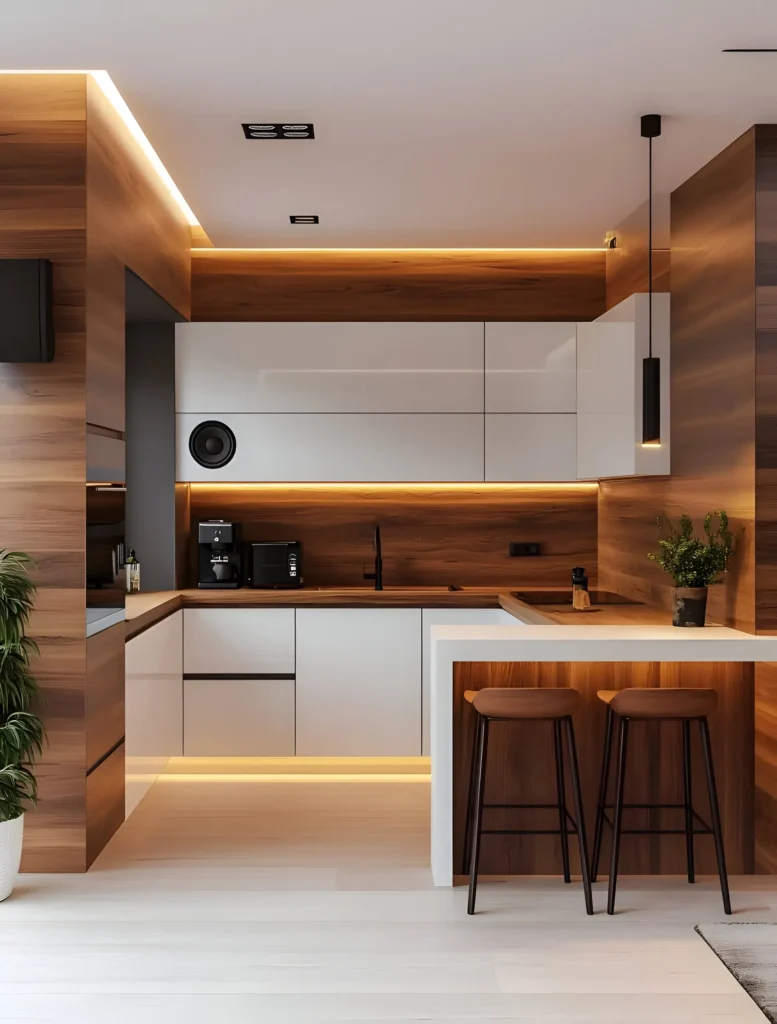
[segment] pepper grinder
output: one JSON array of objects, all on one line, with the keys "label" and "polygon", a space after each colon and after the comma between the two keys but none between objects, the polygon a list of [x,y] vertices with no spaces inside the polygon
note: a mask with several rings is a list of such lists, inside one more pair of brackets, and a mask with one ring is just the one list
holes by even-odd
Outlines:
[{"label": "pepper grinder", "polygon": [[575,567],[572,571],[572,605],[574,610],[586,610],[590,608],[590,597],[588,591],[588,578],[583,567]]}]

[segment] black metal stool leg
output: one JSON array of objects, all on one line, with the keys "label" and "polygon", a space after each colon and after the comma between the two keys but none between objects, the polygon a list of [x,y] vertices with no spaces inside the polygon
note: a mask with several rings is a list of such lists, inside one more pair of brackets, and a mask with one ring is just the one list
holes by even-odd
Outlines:
[{"label": "black metal stool leg", "polygon": [[732,914],[722,834],[722,829],[712,755],[709,729],[707,717],[699,719],[707,780],[711,817],[724,910],[727,915]]},{"label": "black metal stool leg", "polygon": [[613,825],[611,860],[608,890],[607,915],[614,914],[622,820],[627,749],[628,727],[628,718],[620,717],[618,765]]},{"label": "black metal stool leg", "polygon": [[561,741],[561,720],[552,720],[556,772],[557,796],[559,816],[561,848],[564,882],[571,883],[569,852],[568,829],[565,780],[563,762],[563,753]]},{"label": "black metal stool leg", "polygon": [[[593,907],[587,843],[584,816],[584,812],[573,723],[571,718],[565,718],[564,723],[567,736],[570,767],[575,808],[583,887],[587,914],[593,915]],[[559,722],[559,731],[562,726]]]},{"label": "black metal stool leg", "polygon": [[471,712],[474,719],[474,725],[472,741],[472,751],[465,827],[461,874],[466,874],[469,866],[471,851],[472,817],[476,776],[477,757],[481,724],[481,715],[472,707]]},{"label": "black metal stool leg", "polygon": [[597,881],[603,837],[604,817],[609,779],[614,720],[614,714],[608,705],[606,717],[605,738],[596,816],[591,876],[594,883]]},{"label": "black metal stool leg", "polygon": [[489,720],[483,716],[479,716],[482,720],[479,731],[477,774],[476,801],[473,819],[471,847],[471,856],[469,872],[468,915],[474,914],[476,897],[478,868],[480,849],[486,770],[489,724]]},{"label": "black metal stool leg", "polygon": [[682,724],[683,730],[684,793],[686,840],[687,862],[687,875],[689,883],[695,883],[694,838],[693,834],[694,822],[692,807],[691,746],[690,720],[684,720]]}]

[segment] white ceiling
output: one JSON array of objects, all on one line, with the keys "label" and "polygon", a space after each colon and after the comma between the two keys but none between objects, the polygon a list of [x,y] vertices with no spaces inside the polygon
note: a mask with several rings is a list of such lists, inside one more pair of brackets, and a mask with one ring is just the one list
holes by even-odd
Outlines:
[{"label": "white ceiling", "polygon": [[[655,144],[656,189],[669,191],[753,123],[777,121],[777,55],[722,55],[725,46],[777,46],[777,0],[123,0],[19,0],[3,4],[0,68],[105,68],[110,74],[208,234],[217,246],[374,246],[405,247],[598,246],[609,229],[645,198],[647,143],[639,137],[639,114],[650,112],[665,114],[664,135]],[[314,121],[317,139],[311,142],[245,141],[241,121]],[[292,227],[288,215],[314,213],[321,217],[320,227]]]}]

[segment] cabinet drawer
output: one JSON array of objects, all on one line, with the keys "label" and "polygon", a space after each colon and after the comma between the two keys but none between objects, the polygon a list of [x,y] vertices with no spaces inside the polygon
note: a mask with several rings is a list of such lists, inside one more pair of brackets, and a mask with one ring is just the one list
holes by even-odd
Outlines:
[{"label": "cabinet drawer", "polygon": [[293,680],[186,679],[184,683],[184,755],[210,757],[293,756],[295,752],[295,684]]},{"label": "cabinet drawer", "polygon": [[125,648],[126,682],[126,749],[128,757],[168,757],[182,755],[182,646],[183,612],[179,611],[126,643]]},{"label": "cabinet drawer", "polygon": [[229,608],[225,609],[184,609],[184,674],[213,675],[276,675],[293,674],[295,670],[295,609],[279,609]]}]

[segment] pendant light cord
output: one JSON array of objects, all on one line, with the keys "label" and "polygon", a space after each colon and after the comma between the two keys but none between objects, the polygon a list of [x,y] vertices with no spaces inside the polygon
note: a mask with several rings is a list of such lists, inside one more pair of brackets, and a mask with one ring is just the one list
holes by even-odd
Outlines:
[{"label": "pendant light cord", "polygon": [[652,147],[653,139],[651,135],[649,138],[649,216],[648,255],[649,293],[649,313],[648,317],[649,337],[649,357],[652,358],[652,312],[653,290],[653,240],[652,236],[653,230],[653,188],[652,173],[653,169],[652,154]]}]

